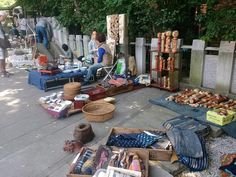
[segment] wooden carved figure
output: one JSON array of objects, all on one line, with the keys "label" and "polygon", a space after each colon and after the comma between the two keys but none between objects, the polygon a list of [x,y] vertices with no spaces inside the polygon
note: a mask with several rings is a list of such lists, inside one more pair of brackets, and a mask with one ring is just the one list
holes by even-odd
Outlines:
[{"label": "wooden carved figure", "polygon": [[165,52],[168,53],[170,52],[171,42],[171,31],[168,31],[164,34],[166,34],[166,39],[165,48]]},{"label": "wooden carved figure", "polygon": [[163,67],[163,58],[161,56],[159,59],[159,71],[161,71]]},{"label": "wooden carved figure", "polygon": [[167,69],[170,70],[171,68],[171,57],[168,57],[167,62]]},{"label": "wooden carved figure", "polygon": [[173,31],[172,34],[173,39],[172,40],[172,53],[176,53],[177,51],[177,45],[179,33],[176,29],[176,31]]},{"label": "wooden carved figure", "polygon": [[175,58],[171,58],[170,63],[170,70],[174,71],[175,67]]},{"label": "wooden carved figure", "polygon": [[165,33],[162,33],[161,36],[161,52],[165,52]]},{"label": "wooden carved figure", "polygon": [[161,39],[162,33],[158,33],[157,38],[158,36],[158,42],[157,49],[159,53],[161,50]]}]

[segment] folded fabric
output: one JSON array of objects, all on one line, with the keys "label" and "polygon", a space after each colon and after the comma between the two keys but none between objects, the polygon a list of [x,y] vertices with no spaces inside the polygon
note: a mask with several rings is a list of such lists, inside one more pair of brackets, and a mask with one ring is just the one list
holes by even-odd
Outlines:
[{"label": "folded fabric", "polygon": [[236,177],[236,158],[232,159],[234,160],[228,165],[222,166],[218,169],[222,170],[232,176]]},{"label": "folded fabric", "polygon": [[96,170],[95,169],[95,155],[92,155],[83,165],[81,169],[81,173],[85,175],[92,175],[94,174]]},{"label": "folded fabric", "polygon": [[108,146],[114,146],[128,148],[134,147],[139,148],[146,148],[150,146],[158,140],[158,137],[156,136],[149,135],[145,133],[138,133],[134,134],[127,134],[111,135],[107,143]]},{"label": "folded fabric", "polygon": [[202,145],[203,157],[197,158],[189,157],[181,155],[178,154],[179,160],[182,163],[187,166],[190,170],[190,171],[194,172],[197,171],[201,171],[207,169],[208,167],[209,162],[208,161],[208,156],[206,150],[204,139],[200,136],[199,135],[199,139]]},{"label": "folded fabric", "polygon": [[114,79],[109,80],[108,83],[111,85],[115,85],[117,87],[124,86],[122,85],[127,85],[127,80],[122,78],[117,78],[116,80]]},{"label": "folded fabric", "polygon": [[89,149],[85,149],[82,153],[80,157],[79,158],[77,165],[75,166],[75,170],[74,170],[76,174],[80,174],[81,173],[81,169],[85,162],[92,156],[93,152],[93,150]]},{"label": "folded fabric", "polygon": [[192,130],[194,132],[203,136],[205,136],[209,134],[210,130],[210,126],[205,123],[191,117],[186,116],[182,115],[177,117],[176,117],[172,119],[168,120],[163,123],[163,125],[167,130],[175,128]]},{"label": "folded fabric", "polygon": [[110,160],[112,155],[112,151],[111,151],[110,147],[102,145],[100,146],[99,147],[96,153],[95,164],[95,168],[98,169],[106,169]]},{"label": "folded fabric", "polygon": [[169,139],[177,154],[180,155],[189,157],[198,158],[203,157],[202,145],[197,135],[197,134],[190,130],[185,130],[177,128],[175,128],[168,130],[166,133]]}]

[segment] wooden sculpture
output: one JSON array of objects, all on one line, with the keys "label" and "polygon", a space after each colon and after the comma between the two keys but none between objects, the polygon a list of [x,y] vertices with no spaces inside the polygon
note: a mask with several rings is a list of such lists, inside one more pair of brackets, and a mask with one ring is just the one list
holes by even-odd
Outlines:
[{"label": "wooden sculpture", "polygon": [[161,36],[161,52],[165,52],[165,33],[162,33]]},{"label": "wooden sculpture", "polygon": [[165,33],[166,37],[165,50],[166,53],[170,53],[171,49],[170,51],[171,45],[171,31],[168,31]]},{"label": "wooden sculpture", "polygon": [[179,32],[177,31],[173,31],[172,34],[173,39],[172,40],[172,53],[176,53],[177,51],[177,47]]},{"label": "wooden sculpture", "polygon": [[[214,94],[210,92],[206,91],[202,91],[198,89],[186,89],[174,95],[172,95],[166,98],[166,100],[171,101],[173,101],[180,104],[187,104],[193,107],[201,107],[218,109],[220,108],[230,110],[235,110],[236,108],[236,100],[230,99],[226,96],[223,96],[219,94]],[[167,78],[167,85],[168,83],[169,82]],[[169,85],[166,86],[169,87]]]},{"label": "wooden sculpture", "polygon": [[158,36],[158,42],[157,49],[159,53],[161,50],[161,39],[162,33],[158,33],[157,38]]},{"label": "wooden sculpture", "polygon": [[161,56],[159,59],[159,70],[160,72],[163,68],[163,58]]}]

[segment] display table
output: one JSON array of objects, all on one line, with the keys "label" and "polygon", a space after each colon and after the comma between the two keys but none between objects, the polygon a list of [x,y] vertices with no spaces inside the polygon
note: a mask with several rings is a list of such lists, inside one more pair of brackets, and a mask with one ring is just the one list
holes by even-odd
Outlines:
[{"label": "display table", "polygon": [[47,91],[51,89],[60,88],[66,83],[75,81],[73,80],[77,78],[82,78],[84,74],[83,72],[79,71],[75,73],[76,72],[66,73],[59,73],[54,75],[42,74],[36,70],[30,70],[28,76],[28,84],[34,85],[35,86],[41,90]]}]

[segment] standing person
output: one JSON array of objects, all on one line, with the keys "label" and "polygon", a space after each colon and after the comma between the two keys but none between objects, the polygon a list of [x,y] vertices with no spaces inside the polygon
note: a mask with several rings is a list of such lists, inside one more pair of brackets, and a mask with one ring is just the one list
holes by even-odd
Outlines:
[{"label": "standing person", "polygon": [[[6,48],[1,47],[1,44],[0,47],[0,67],[1,77],[9,77],[9,74],[6,70],[5,64],[5,60],[7,53],[7,52]],[[0,11],[0,37],[2,42],[3,40],[1,39],[6,39],[5,33],[3,29],[2,22],[5,21],[6,17],[7,17],[7,13],[4,11]]]},{"label": "standing person", "polygon": [[94,58],[98,57],[97,56],[97,51],[96,36],[97,32],[95,28],[92,32],[91,37],[91,39],[88,45],[88,48],[89,54],[87,58],[91,63],[92,65],[94,62]]},{"label": "standing person", "polygon": [[92,33],[91,34],[91,39],[88,44],[88,55],[84,57],[85,56],[82,56],[78,57],[78,60],[82,62],[84,62],[88,65],[92,65],[94,62],[94,58],[97,57],[97,51],[96,36],[97,32],[96,29],[93,29]]},{"label": "standing person", "polygon": [[105,42],[106,42],[106,36],[104,34],[98,33],[96,35],[96,42],[98,47],[98,51],[97,53],[98,57],[95,58],[95,61],[93,65],[92,65],[88,68],[88,72],[84,80],[84,84],[82,85],[87,85],[89,84],[89,80],[92,76],[96,77],[96,73],[98,69],[103,67],[104,66],[109,66],[112,62],[112,56],[111,51],[109,47]]},{"label": "standing person", "polygon": [[26,35],[27,27],[27,20],[24,18],[23,14],[19,14],[19,22],[18,23],[19,25],[21,38],[24,39]]},{"label": "standing person", "polygon": [[37,43],[42,43],[42,41],[44,45],[48,50],[49,46],[49,41],[51,40],[52,36],[52,30],[51,26],[47,20],[43,18],[40,18],[36,25],[36,31],[37,39]]}]

